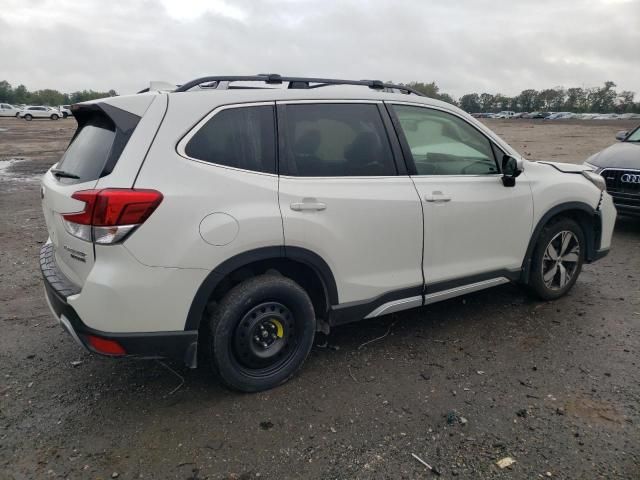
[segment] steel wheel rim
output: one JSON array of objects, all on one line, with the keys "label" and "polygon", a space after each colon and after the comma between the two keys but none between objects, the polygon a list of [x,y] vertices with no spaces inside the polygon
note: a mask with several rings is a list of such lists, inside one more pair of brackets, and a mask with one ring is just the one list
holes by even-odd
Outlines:
[{"label": "steel wheel rim", "polygon": [[250,309],[242,318],[236,328],[233,336],[232,345],[235,359],[241,368],[257,376],[271,374],[287,365],[297,349],[298,344],[297,331],[293,314],[287,307],[278,302],[271,301],[262,303]]},{"label": "steel wheel rim", "polygon": [[546,287],[552,290],[560,290],[566,287],[572,280],[577,270],[580,257],[580,245],[577,236],[571,231],[564,230],[558,233],[551,239],[546,248],[542,260],[542,271],[543,281]]}]

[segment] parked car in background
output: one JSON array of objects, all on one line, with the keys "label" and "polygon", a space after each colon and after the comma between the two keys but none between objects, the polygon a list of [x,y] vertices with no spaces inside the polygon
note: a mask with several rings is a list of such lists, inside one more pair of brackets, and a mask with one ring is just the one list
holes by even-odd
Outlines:
[{"label": "parked car in background", "polygon": [[513,111],[501,111],[494,115],[494,118],[501,119],[505,119],[512,118],[515,114],[515,112]]},{"label": "parked car in background", "polygon": [[640,125],[635,130],[618,132],[616,139],[620,141],[588,158],[584,164],[591,168],[605,179],[607,190],[612,197],[617,210],[623,214],[640,216]]},{"label": "parked car in background", "polygon": [[626,113],[625,114],[621,114],[618,118],[622,120],[636,119],[640,119],[640,113]]},{"label": "parked car in background", "polygon": [[[490,129],[454,106],[422,95],[414,90],[377,81],[292,78],[264,75],[238,78],[237,82],[253,82],[258,88],[201,89],[199,85],[233,81],[232,77],[207,77],[187,82],[174,91],[114,97],[74,105],[79,128],[63,156],[42,178],[42,207],[50,238],[39,253],[50,310],[78,344],[96,353],[112,357],[174,358],[195,368],[199,349],[206,350],[212,370],[227,386],[252,393],[282,384],[298,371],[313,346],[315,332],[348,322],[378,317],[514,281],[528,286],[543,300],[558,299],[573,287],[584,265],[607,255],[617,214],[602,178],[583,165],[527,161]],[[288,88],[259,88],[288,83]]]},{"label": "parked car in background", "polygon": [[518,112],[514,114],[512,118],[516,119],[523,118],[527,118],[524,116],[528,115],[528,112]]},{"label": "parked car in background", "polygon": [[556,120],[573,118],[574,114],[571,112],[555,112],[543,119],[546,120]]},{"label": "parked car in background", "polygon": [[593,120],[616,120],[620,117],[617,114],[613,113],[609,113],[605,114],[600,114],[593,117]]},{"label": "parked car in background", "polygon": [[9,104],[5,103],[1,103],[0,106],[0,117],[15,117],[19,115],[20,109],[16,106]]},{"label": "parked car in background", "polygon": [[60,105],[58,108],[58,109],[61,113],[63,117],[63,118],[67,118],[69,116],[73,116],[72,112],[70,108],[70,105]]},{"label": "parked car in background", "polygon": [[42,106],[29,106],[19,112],[19,117],[24,119],[30,121],[35,118],[48,118],[52,120],[57,120],[62,117],[62,113],[58,110],[52,107]]},{"label": "parked car in background", "polygon": [[577,118],[581,120],[591,120],[598,116],[600,114],[587,113],[584,113],[577,115]]}]

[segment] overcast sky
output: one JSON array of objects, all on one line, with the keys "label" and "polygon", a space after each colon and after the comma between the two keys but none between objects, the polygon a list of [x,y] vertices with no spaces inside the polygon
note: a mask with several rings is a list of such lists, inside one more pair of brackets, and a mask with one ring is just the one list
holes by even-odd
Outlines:
[{"label": "overcast sky", "polygon": [[377,79],[398,81],[436,81],[442,90],[456,96],[473,91],[513,95],[525,88],[596,86],[607,80],[616,81],[619,90],[640,91],[640,0],[394,0],[263,0],[0,0],[0,77],[15,85],[23,83],[30,89],[53,88],[68,92],[82,89],[107,90],[112,88],[121,93],[132,93],[147,86],[150,79],[180,83],[205,74],[253,74],[267,72],[295,75]]}]

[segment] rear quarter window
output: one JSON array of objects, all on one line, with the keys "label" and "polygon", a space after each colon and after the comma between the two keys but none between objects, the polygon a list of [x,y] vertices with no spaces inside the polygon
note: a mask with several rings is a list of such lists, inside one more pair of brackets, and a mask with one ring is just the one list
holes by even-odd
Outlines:
[{"label": "rear quarter window", "polygon": [[224,166],[259,172],[270,173],[276,173],[276,152],[274,110],[269,104],[263,106],[235,107],[220,111],[210,118],[188,141],[184,149],[184,154],[190,158]]}]

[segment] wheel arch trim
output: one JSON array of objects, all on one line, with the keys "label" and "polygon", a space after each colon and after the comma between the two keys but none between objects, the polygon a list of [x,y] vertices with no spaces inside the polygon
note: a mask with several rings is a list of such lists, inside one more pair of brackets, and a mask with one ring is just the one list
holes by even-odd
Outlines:
[{"label": "wheel arch trim", "polygon": [[584,202],[575,201],[571,202],[562,203],[549,209],[540,219],[532,232],[523,262],[522,266],[521,283],[528,283],[530,273],[532,256],[542,229],[548,224],[551,219],[565,212],[580,210],[593,218],[595,228],[590,230],[585,231],[586,249],[585,261],[589,262],[595,259],[596,252],[598,248],[600,239],[596,237],[596,231],[601,230],[601,219],[599,210]]},{"label": "wheel arch trim", "polygon": [[338,304],[338,291],[334,276],[331,269],[324,259],[317,254],[304,248],[289,246],[271,246],[245,251],[226,260],[213,269],[202,282],[195,295],[190,306],[185,325],[185,330],[194,330],[198,329],[208,301],[211,295],[227,275],[241,268],[259,261],[285,259],[303,264],[314,270],[324,287],[327,298],[330,305]]}]

